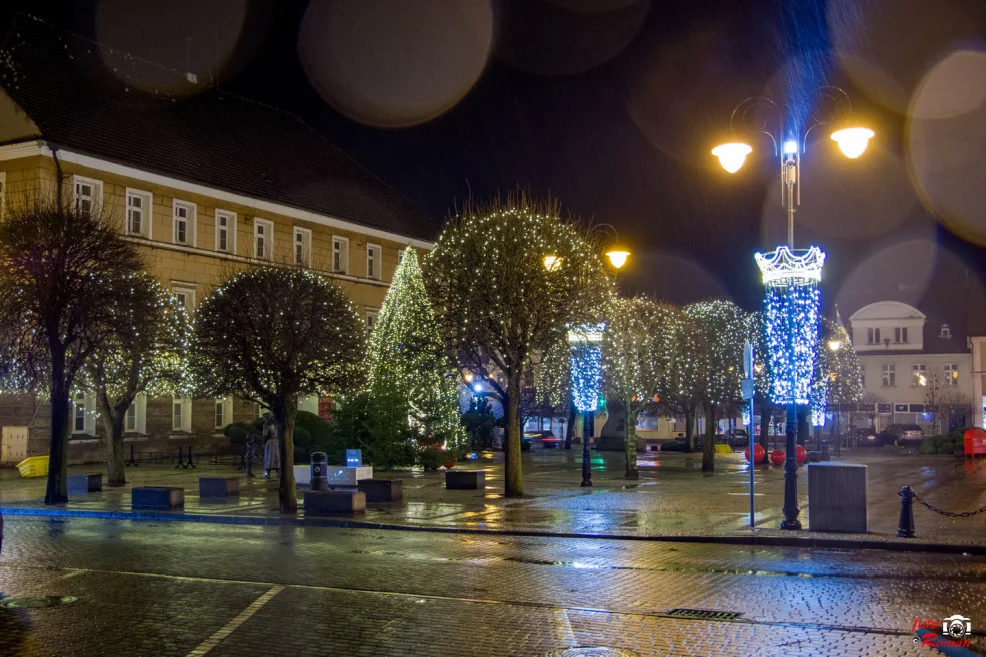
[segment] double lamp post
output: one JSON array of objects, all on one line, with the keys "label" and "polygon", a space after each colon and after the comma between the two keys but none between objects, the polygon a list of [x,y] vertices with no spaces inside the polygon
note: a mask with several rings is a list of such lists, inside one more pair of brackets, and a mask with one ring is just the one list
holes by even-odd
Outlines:
[{"label": "double lamp post", "polygon": [[[837,129],[830,135],[844,154],[852,160],[862,155],[875,132],[852,122],[850,99],[841,88],[826,86],[818,90],[818,98],[834,103],[835,109],[825,120],[815,117],[806,130],[794,123],[785,126],[784,116],[775,102],[765,97],[752,97],[741,102],[732,112],[729,131],[768,135],[780,164],[782,204],[787,209],[787,243],[770,252],[755,255],[765,288],[765,327],[772,377],[770,394],[774,402],[786,406],[786,441],[784,513],[781,529],[801,530],[797,500],[797,463],[796,459],[797,407],[809,403],[818,338],[820,299],[818,287],[826,254],[817,246],[799,250],[794,249],[794,215],[800,200],[801,156],[806,151],[807,139],[814,128],[827,123],[836,123]],[[754,147],[740,139],[733,139],[711,150],[724,169],[732,174],[741,168]],[[750,461],[753,468],[753,451],[751,447]]]}]

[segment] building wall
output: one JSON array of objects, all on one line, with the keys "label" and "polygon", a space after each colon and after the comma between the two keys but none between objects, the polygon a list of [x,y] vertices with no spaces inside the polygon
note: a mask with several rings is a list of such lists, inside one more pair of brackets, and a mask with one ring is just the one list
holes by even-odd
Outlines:
[{"label": "building wall", "polygon": [[[409,243],[362,234],[357,226],[346,229],[303,220],[273,212],[260,212],[246,204],[232,202],[62,161],[64,198],[71,198],[75,175],[101,182],[103,210],[124,227],[128,189],[151,194],[151,218],[149,238],[131,237],[146,247],[148,269],[168,288],[194,291],[195,305],[208,296],[226,273],[261,261],[254,257],[254,219],[272,221],[274,232],[273,261],[284,263],[293,261],[294,226],[311,230],[311,267],[329,276],[347,294],[363,317],[374,314],[381,306],[398,263],[399,253]],[[187,433],[172,431],[171,398],[146,400],[146,434],[128,436],[138,452],[177,452],[178,446],[194,445],[197,452],[228,449],[228,442],[214,426],[214,400],[192,400],[192,431]],[[57,178],[54,159],[42,155],[0,160],[0,175],[5,180],[2,209],[9,213],[38,191],[53,197]],[[29,455],[48,453],[50,408],[46,401],[38,404],[32,396],[0,396],[0,424],[29,427]],[[91,435],[72,435],[70,457],[73,462],[103,460],[106,451],[102,426],[97,421]],[[192,243],[184,245],[175,244],[172,236],[175,200],[196,205]],[[235,238],[232,253],[216,251],[216,210],[235,213]],[[333,236],[348,239],[348,269],[346,273],[330,272]],[[380,246],[379,280],[367,277],[367,246]],[[254,419],[257,411],[252,403],[235,401],[232,421]]]}]

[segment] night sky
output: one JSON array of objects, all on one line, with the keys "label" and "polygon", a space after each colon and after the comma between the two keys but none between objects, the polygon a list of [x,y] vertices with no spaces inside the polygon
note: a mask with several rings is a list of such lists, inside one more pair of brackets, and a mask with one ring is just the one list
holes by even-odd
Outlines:
[{"label": "night sky", "polygon": [[[823,125],[811,132],[803,165],[802,205],[796,219],[796,247],[818,244],[829,253],[823,288],[824,300],[854,310],[866,302],[890,297],[934,308],[961,305],[970,291],[978,294],[986,232],[986,79],[967,80],[986,44],[986,2],[957,0],[830,0],[767,1],[523,0],[488,3],[483,0],[430,1],[391,21],[378,15],[389,3],[323,0],[311,11],[306,3],[174,2],[24,3],[22,9],[68,29],[215,82],[227,90],[292,111],[374,173],[439,217],[471,194],[481,198],[522,186],[535,195],[551,194],[582,219],[613,225],[634,255],[623,286],[680,303],[722,294],[751,309],[759,305],[762,290],[752,254],[783,242],[786,228],[776,161],[769,137],[746,138],[756,149],[737,175],[725,174],[709,151],[728,131],[730,112],[746,96],[766,95],[781,104],[786,126],[811,126],[813,113],[831,114],[813,90],[828,83],[845,89],[853,101],[853,114],[878,133],[868,151],[856,161],[842,156]],[[957,161],[957,148],[927,146],[931,135],[972,149]],[[913,121],[916,100],[946,98]],[[431,56],[415,59],[414,45],[423,43]]]}]

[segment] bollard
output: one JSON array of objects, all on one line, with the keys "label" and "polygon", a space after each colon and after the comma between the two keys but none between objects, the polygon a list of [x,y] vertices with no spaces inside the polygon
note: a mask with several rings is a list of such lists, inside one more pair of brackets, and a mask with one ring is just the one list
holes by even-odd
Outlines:
[{"label": "bollard", "polygon": [[192,448],[191,444],[188,448],[187,467],[195,468],[197,467],[193,461]]},{"label": "bollard", "polygon": [[135,458],[135,451],[134,446],[132,443],[130,446],[130,456],[129,460],[126,465],[135,467],[139,465]]},{"label": "bollard", "polygon": [[911,538],[915,537],[915,533],[913,513],[913,493],[910,487],[905,485],[901,490],[899,494],[901,498],[901,507],[898,532],[897,537]]},{"label": "bollard", "polygon": [[187,469],[187,465],[184,462],[183,446],[179,446],[179,457],[178,462],[175,467],[175,469],[182,468]]}]

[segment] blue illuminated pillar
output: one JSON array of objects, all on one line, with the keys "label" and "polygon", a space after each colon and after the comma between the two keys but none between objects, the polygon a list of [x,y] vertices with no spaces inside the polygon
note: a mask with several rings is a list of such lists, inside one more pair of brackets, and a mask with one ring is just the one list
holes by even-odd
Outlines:
[{"label": "blue illuminated pillar", "polygon": [[811,399],[812,377],[818,338],[818,318],[820,306],[820,295],[818,287],[825,255],[818,247],[812,247],[806,251],[794,251],[788,247],[783,246],[767,254],[756,254],[757,263],[761,270],[766,291],[765,302],[765,324],[770,363],[772,368],[771,397],[775,403],[787,405],[784,518],[780,529],[801,529],[797,499],[797,465],[796,458],[797,406],[809,403]]},{"label": "blue illuminated pillar", "polygon": [[570,370],[571,374],[571,390],[575,407],[583,416],[583,453],[581,486],[592,486],[591,475],[591,461],[589,439],[590,416],[597,410],[600,396],[602,358],[601,353],[601,345],[605,324],[582,326],[569,330],[568,341],[571,348]]}]

